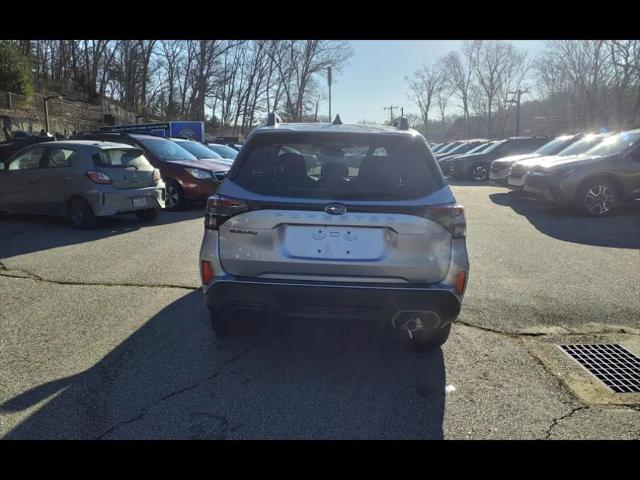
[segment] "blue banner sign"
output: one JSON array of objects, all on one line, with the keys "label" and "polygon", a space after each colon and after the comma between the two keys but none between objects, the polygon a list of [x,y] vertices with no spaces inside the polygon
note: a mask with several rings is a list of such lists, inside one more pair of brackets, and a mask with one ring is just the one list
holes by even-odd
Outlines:
[{"label": "blue banner sign", "polygon": [[204,122],[200,121],[176,121],[174,122],[151,123],[145,124],[123,125],[99,128],[99,132],[130,133],[145,134],[166,137],[175,137],[192,139],[200,142],[204,142]]}]

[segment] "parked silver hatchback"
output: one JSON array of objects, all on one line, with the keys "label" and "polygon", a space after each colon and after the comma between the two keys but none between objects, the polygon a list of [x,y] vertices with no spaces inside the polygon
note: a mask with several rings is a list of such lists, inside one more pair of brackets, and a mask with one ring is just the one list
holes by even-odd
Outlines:
[{"label": "parked silver hatchback", "polygon": [[153,221],[164,206],[165,198],[165,188],[158,170],[151,165],[140,149],[124,144],[80,140],[55,142],[34,145],[17,152],[0,164],[0,211],[11,213],[30,213],[68,216],[73,225],[82,229],[94,227],[97,217],[126,213],[135,213],[141,221]]},{"label": "parked silver hatchback", "polygon": [[452,321],[459,315],[469,268],[465,239],[466,227],[463,207],[458,205],[424,138],[417,131],[401,128],[332,124],[274,124],[270,125],[257,128],[248,138],[220,189],[208,200],[200,259],[202,284],[214,329],[220,335],[235,333],[249,311],[261,311],[270,314],[303,317],[331,316],[342,319],[357,317],[378,320],[399,330],[419,351],[443,344],[448,337]]}]

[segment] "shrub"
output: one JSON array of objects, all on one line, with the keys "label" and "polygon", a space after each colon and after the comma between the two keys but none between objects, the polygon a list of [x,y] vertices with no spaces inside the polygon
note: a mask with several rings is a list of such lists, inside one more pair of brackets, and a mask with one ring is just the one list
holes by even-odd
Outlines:
[{"label": "shrub", "polygon": [[11,41],[0,41],[0,90],[8,91],[28,96],[33,95],[33,84],[29,59],[23,54],[18,45]]}]

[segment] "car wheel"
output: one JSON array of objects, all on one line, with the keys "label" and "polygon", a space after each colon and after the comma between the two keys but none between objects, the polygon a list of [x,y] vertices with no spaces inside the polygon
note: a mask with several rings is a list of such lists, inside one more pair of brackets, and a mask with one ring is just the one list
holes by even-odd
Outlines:
[{"label": "car wheel", "polygon": [[618,193],[616,186],[610,179],[595,179],[587,182],[579,189],[577,197],[577,206],[582,212],[590,216],[597,217],[601,217],[609,214],[617,205]]},{"label": "car wheel", "polygon": [[416,331],[413,336],[412,343],[413,350],[417,353],[424,353],[432,351],[442,346],[447,340],[449,336],[451,328],[451,324],[447,324],[446,326],[442,327],[435,331],[430,332],[426,331]]},{"label": "car wheel", "polygon": [[183,206],[184,202],[184,194],[179,184],[175,180],[169,179],[165,181],[166,195],[165,204],[165,208],[170,211],[174,211],[178,210]]},{"label": "car wheel", "polygon": [[97,223],[96,217],[89,203],[85,199],[76,197],[70,203],[68,212],[70,220],[74,227],[81,229],[90,229],[95,227]]},{"label": "car wheel", "polygon": [[161,210],[157,208],[151,208],[153,209],[140,210],[135,212],[135,214],[140,221],[145,222],[151,222],[157,219]]},{"label": "car wheel", "polygon": [[487,165],[481,163],[477,163],[472,166],[470,171],[470,175],[473,180],[478,182],[485,181],[488,177],[488,170]]}]

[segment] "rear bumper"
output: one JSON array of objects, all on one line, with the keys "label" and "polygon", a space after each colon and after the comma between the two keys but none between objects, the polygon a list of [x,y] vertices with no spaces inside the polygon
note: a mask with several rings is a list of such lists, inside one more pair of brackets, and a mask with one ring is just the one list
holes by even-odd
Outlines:
[{"label": "rear bumper", "polygon": [[461,299],[452,287],[428,285],[352,284],[347,285],[329,282],[281,281],[272,280],[266,281],[249,279],[231,278],[216,282],[206,291],[205,295],[207,307],[214,311],[230,314],[247,309],[266,308],[277,315],[288,315],[318,317],[332,316],[366,318],[389,322],[398,312],[408,311],[433,312],[440,318],[440,325],[451,323],[459,314],[461,307]]},{"label": "rear bumper", "polygon": [[[96,190],[86,195],[93,209],[96,216],[105,216],[138,211],[148,209],[164,208],[165,202],[165,191],[164,184],[152,187],[144,188],[120,190],[110,187],[107,189]],[[145,198],[146,202],[145,207],[134,207],[133,202],[133,198]]]}]

